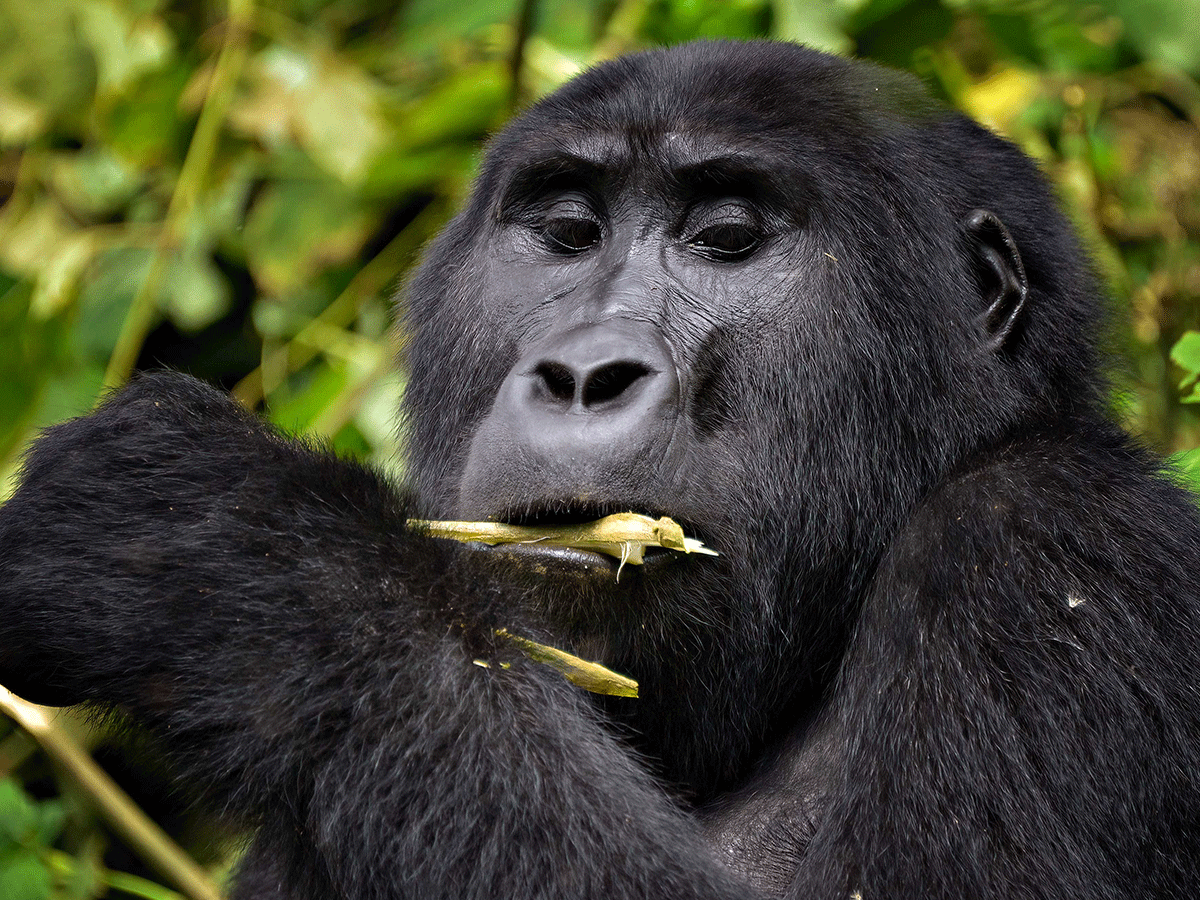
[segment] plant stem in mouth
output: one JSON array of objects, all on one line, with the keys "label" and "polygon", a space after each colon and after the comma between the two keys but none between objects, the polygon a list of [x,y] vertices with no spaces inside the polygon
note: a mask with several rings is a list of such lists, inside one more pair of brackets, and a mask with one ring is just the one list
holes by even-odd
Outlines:
[{"label": "plant stem in mouth", "polygon": [[719,555],[699,541],[684,536],[681,526],[669,517],[653,518],[635,513],[618,513],[588,523],[548,526],[525,526],[499,522],[484,522],[409,520],[410,525],[427,531],[431,536],[465,542],[477,541],[491,545],[537,543],[605,553],[618,559],[624,564],[643,564],[645,550],[650,547],[658,547],[684,553],[695,553],[714,556]]}]

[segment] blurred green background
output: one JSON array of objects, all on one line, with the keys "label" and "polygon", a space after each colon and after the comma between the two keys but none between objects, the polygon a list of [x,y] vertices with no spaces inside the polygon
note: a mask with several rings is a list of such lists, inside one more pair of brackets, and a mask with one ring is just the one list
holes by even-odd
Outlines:
[{"label": "blurred green background", "polygon": [[[392,420],[403,381],[390,298],[432,236],[465,196],[484,141],[515,112],[592,63],[630,50],[702,37],[771,36],[870,58],[914,72],[937,94],[1023,146],[1052,178],[1111,289],[1115,345],[1123,361],[1113,402],[1120,416],[1200,485],[1200,193],[1200,0],[1112,0],[1071,4],[1018,0],[454,0],[221,0],[0,0],[0,500],[10,492],[22,449],[40,427],[85,411],[136,368],[170,366],[215,382],[286,428],[322,435],[344,451],[395,468],[399,438]],[[110,832],[74,779],[58,776],[28,737],[0,720],[0,899],[115,896],[174,897]],[[188,819],[144,759],[111,752],[96,733],[83,736],[180,840],[219,872],[228,850]]]}]

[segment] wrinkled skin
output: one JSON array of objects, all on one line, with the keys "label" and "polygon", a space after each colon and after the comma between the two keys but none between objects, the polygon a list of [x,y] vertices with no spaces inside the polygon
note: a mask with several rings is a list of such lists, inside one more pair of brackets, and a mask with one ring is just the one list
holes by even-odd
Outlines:
[{"label": "wrinkled skin", "polygon": [[[277,434],[218,393],[180,375],[144,375],[92,415],[50,430],[32,450],[19,490],[0,512],[0,681],[34,701],[123,707],[156,738],[182,777],[234,823],[259,828],[236,889],[238,898],[921,898],[1131,898],[1192,895],[1200,887],[1197,581],[1200,529],[1194,502],[1106,417],[1096,338],[1101,300],[1071,233],[1033,165],[1011,146],[929,100],[906,77],[785,45],[711,43],[641,54],[594,69],[530,110],[493,141],[470,203],[433,246],[407,294],[411,384],[405,399],[413,485],[394,487],[369,470]],[[583,550],[448,545],[405,528],[409,516],[560,524],[622,511],[672,516],[720,557],[653,554],[637,568]],[[640,681],[638,700],[587,695],[495,634],[501,628],[593,658]]]}]

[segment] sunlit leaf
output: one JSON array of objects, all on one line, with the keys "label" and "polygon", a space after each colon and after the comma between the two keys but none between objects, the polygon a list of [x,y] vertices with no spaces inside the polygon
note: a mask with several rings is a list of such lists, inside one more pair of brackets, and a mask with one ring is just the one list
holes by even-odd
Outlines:
[{"label": "sunlit leaf", "polygon": [[173,257],[168,264],[168,274],[165,292],[160,304],[163,311],[182,331],[197,331],[219,320],[230,307],[231,297],[228,284],[207,255],[196,251]]},{"label": "sunlit leaf", "polygon": [[828,52],[844,53],[852,50],[852,43],[843,26],[845,17],[844,7],[836,4],[814,3],[809,0],[773,0],[771,6],[773,11],[772,34],[779,39],[800,42]]},{"label": "sunlit leaf", "polygon": [[80,0],[0,0],[0,87],[6,93],[30,100],[51,116],[78,111],[92,99],[95,74],[94,59],[81,39],[75,21],[75,8]]},{"label": "sunlit leaf", "polygon": [[0,148],[21,145],[32,141],[44,133],[49,123],[49,112],[40,104],[0,87]]},{"label": "sunlit leaf", "polygon": [[72,300],[84,269],[94,257],[97,247],[94,235],[77,227],[56,202],[48,198],[40,198],[22,213],[16,212],[11,219],[0,213],[0,263],[10,271],[27,275],[34,280],[35,288],[30,312],[37,318],[48,318]]},{"label": "sunlit leaf", "polygon": [[1184,403],[1200,404],[1200,332],[1192,331],[1184,334],[1171,350],[1171,359],[1186,370],[1186,375],[1182,380],[1180,386],[1182,390],[1192,389],[1191,393],[1181,398]]},{"label": "sunlit leaf", "polygon": [[276,182],[266,188],[252,207],[245,227],[245,246],[249,265],[260,287],[268,293],[281,294],[310,281],[321,268],[344,261],[360,250],[377,218],[357,197],[335,182],[318,178],[302,178]]},{"label": "sunlit leaf", "polygon": [[83,150],[56,154],[50,158],[48,169],[50,180],[57,195],[69,208],[81,214],[92,216],[105,216],[119,211],[144,184],[145,178],[140,172],[109,152],[103,147],[91,147]]},{"label": "sunlit leaf", "polygon": [[1177,453],[1170,457],[1170,464],[1175,470],[1182,475],[1185,481],[1194,492],[1200,495],[1200,447],[1190,450]]},{"label": "sunlit leaf", "polygon": [[1190,331],[1182,335],[1172,348],[1170,353],[1171,359],[1188,373],[1181,385],[1185,388],[1195,383],[1200,376],[1200,332]]},{"label": "sunlit leaf", "polygon": [[368,74],[341,56],[322,50],[303,51],[288,47],[270,46],[253,60],[250,67],[252,90],[231,108],[231,124],[267,143],[277,145],[294,139],[325,171],[350,185],[361,181],[376,156],[387,145],[390,131],[382,116],[378,84]]},{"label": "sunlit leaf", "polygon": [[1010,66],[999,70],[989,78],[968,87],[959,98],[966,111],[989,127],[1004,132],[1008,132],[1013,119],[1029,106],[1041,89],[1040,81],[1034,74],[1022,69]]},{"label": "sunlit leaf", "polygon": [[145,73],[164,66],[174,50],[174,38],[161,20],[154,16],[133,16],[126,6],[113,0],[90,0],[74,4],[75,21],[82,37],[91,50],[96,64],[98,89],[102,93],[116,93]]}]

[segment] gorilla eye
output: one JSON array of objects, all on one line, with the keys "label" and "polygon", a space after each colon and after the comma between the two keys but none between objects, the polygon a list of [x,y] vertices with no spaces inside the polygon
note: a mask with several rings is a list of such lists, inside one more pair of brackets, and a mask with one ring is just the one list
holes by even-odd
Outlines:
[{"label": "gorilla eye", "polygon": [[567,197],[557,201],[550,206],[539,227],[540,233],[548,248],[556,253],[571,254],[579,253],[599,243],[602,237],[601,225],[590,204],[578,197]]},{"label": "gorilla eye", "polygon": [[598,243],[600,239],[600,229],[598,223],[589,219],[572,219],[560,218],[549,221],[544,225],[542,233],[551,250],[567,253],[578,253]]},{"label": "gorilla eye", "polygon": [[705,257],[717,261],[726,262],[738,261],[748,258],[760,246],[765,236],[761,225],[756,215],[742,203],[729,202],[695,216],[687,231],[692,235],[687,239],[688,247]]},{"label": "gorilla eye", "polygon": [[723,261],[733,261],[745,259],[757,248],[762,239],[757,229],[733,225],[719,225],[706,229],[691,239],[690,244],[698,251],[711,258]]}]

